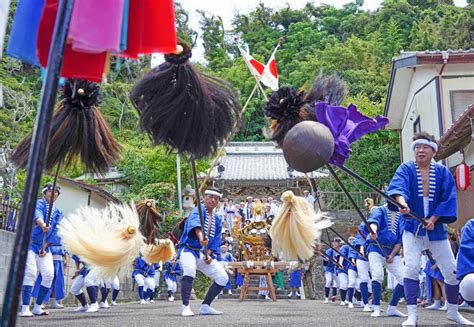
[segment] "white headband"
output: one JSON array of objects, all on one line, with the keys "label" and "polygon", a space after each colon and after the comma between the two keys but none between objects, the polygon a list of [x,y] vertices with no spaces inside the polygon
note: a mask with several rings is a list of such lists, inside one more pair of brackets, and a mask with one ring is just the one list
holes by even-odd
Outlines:
[{"label": "white headband", "polygon": [[434,150],[436,152],[438,151],[438,147],[437,143],[430,141],[426,139],[416,139],[412,144],[412,149],[414,150],[416,145],[421,144],[427,145],[431,146]]},{"label": "white headband", "polygon": [[[42,193],[43,195],[46,191],[51,190],[51,192],[53,188],[49,186],[47,186],[42,189]],[[55,191],[56,191],[60,194],[61,192],[59,186],[56,186]]]},{"label": "white headband", "polygon": [[223,195],[220,193],[216,191],[212,190],[206,190],[204,194],[206,195],[210,195],[219,196],[217,197],[222,198]]}]

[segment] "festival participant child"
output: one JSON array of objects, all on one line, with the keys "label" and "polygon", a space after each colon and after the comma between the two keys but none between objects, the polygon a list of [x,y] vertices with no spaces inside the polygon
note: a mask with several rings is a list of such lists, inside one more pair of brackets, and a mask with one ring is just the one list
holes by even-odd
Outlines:
[{"label": "festival participant child", "polygon": [[[333,286],[333,282],[335,284],[335,288],[336,292],[338,288],[338,281],[336,273],[336,267],[333,262],[325,257],[323,257],[325,277],[325,298],[324,303],[329,303],[329,297],[330,291]],[[338,254],[331,248],[326,250],[325,254],[330,258],[334,259],[337,263]],[[332,247],[338,250],[340,243],[340,239],[336,238],[332,242]],[[333,291],[333,297],[335,297],[334,290]],[[335,298],[333,301],[334,302]]]},{"label": "festival participant child", "polygon": [[180,276],[182,273],[181,267],[174,257],[172,259],[166,262],[165,265],[164,280],[167,286],[168,298],[169,303],[170,302],[174,302],[174,298],[173,294],[176,292],[177,288],[177,276]]},{"label": "festival participant child", "polygon": [[387,311],[388,316],[406,317],[406,315],[398,311],[396,307],[400,299],[404,296],[403,283],[403,271],[404,267],[403,262],[399,254],[401,247],[403,224],[401,215],[397,212],[389,211],[387,204],[373,209],[368,219],[368,222],[373,233],[369,234],[368,241],[368,248],[367,248],[370,271],[372,278],[372,298],[373,310],[372,317],[380,317],[381,309],[380,304],[382,289],[382,284],[384,277],[384,267],[396,277],[398,283],[392,292],[392,296]]},{"label": "festival participant child", "polygon": [[[81,306],[73,310],[76,312],[86,312],[91,313],[99,311],[99,305],[97,301],[99,280],[90,271],[84,262],[76,255],[72,255],[72,259],[75,261],[76,270],[73,276],[73,283],[71,286],[71,292],[80,302]],[[88,304],[82,289],[85,285],[90,301],[90,307]]]},{"label": "festival participant child", "polygon": [[135,259],[133,264],[134,268],[132,275],[137,285],[137,290],[140,302],[138,303],[142,304],[149,304],[145,299],[145,284],[147,284],[147,288],[154,288],[154,277],[153,280],[153,284],[150,283],[151,280],[148,277],[150,270],[150,265],[148,265],[141,255]]},{"label": "festival participant child", "polygon": [[289,287],[290,285],[290,292],[288,295],[289,298],[292,298],[294,294],[296,297],[300,299],[301,297],[301,293],[300,295],[299,289],[301,286],[302,273],[302,269],[301,265],[299,261],[290,261],[290,270],[292,270],[290,274]]}]

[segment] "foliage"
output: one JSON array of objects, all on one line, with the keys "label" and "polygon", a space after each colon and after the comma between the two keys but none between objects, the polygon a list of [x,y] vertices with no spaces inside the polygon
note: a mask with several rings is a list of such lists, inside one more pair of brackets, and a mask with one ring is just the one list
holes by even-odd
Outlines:
[{"label": "foliage", "polygon": [[[408,51],[431,49],[467,49],[473,47],[474,5],[471,0],[466,8],[454,7],[451,0],[385,0],[379,9],[371,12],[362,10],[363,0],[356,0],[339,9],[329,5],[318,5],[310,2],[301,9],[293,9],[289,3],[283,8],[275,9],[259,2],[250,13],[235,12],[230,30],[224,29],[222,19],[212,13],[199,11],[200,28],[197,32],[188,26],[189,13],[177,2],[176,7],[176,23],[179,37],[192,44],[196,43],[198,33],[203,37],[205,62],[196,63],[198,67],[231,83],[240,93],[242,107],[247,102],[255,84],[237,49],[234,38],[258,60],[266,63],[281,36],[285,40],[276,55],[281,85],[289,85],[308,90],[315,76],[322,70],[327,74],[338,73],[346,82],[349,93],[344,105],[354,102],[368,116],[382,115],[389,76],[391,58],[398,55],[401,50]],[[166,224],[173,225],[176,219],[176,192],[170,187],[177,182],[175,153],[162,146],[154,146],[146,135],[140,133],[138,114],[127,97],[135,80],[143,75],[150,68],[150,56],[142,56],[138,61],[111,56],[111,71],[102,85],[101,111],[116,137],[124,147],[122,159],[117,168],[129,178],[130,192],[125,199],[135,199],[149,194],[157,197],[169,217]],[[39,69],[5,56],[0,64],[0,77],[4,93],[4,107],[0,109],[0,145],[13,147],[32,129],[42,83]],[[379,186],[386,184],[399,161],[398,133],[384,130],[363,137],[352,145],[353,152],[346,165]],[[235,132],[231,139],[241,141],[263,141],[269,124],[262,111],[266,97],[257,90],[253,98],[248,101],[241,126]],[[182,185],[193,184],[190,166],[186,158],[181,157]],[[65,176],[76,177],[82,174],[78,165],[63,171]],[[350,190],[366,190],[344,176],[343,180]],[[20,196],[26,172],[19,172],[16,193]],[[9,23],[7,27],[7,43],[16,4],[15,0],[11,4]],[[198,162],[198,172],[205,172],[212,157]],[[333,181],[321,181],[320,188],[336,188]],[[266,88],[266,96],[272,92]]]},{"label": "foliage", "polygon": [[198,270],[196,273],[196,278],[194,279],[193,286],[196,296],[199,299],[203,299],[205,296],[208,289],[211,285],[211,278],[208,277]]}]

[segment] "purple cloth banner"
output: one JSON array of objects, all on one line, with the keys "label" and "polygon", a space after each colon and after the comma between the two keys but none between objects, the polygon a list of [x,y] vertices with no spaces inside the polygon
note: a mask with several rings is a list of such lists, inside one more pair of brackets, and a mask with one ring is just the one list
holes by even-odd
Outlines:
[{"label": "purple cloth banner", "polygon": [[315,111],[318,122],[322,123],[329,128],[334,138],[335,145],[334,152],[329,161],[329,163],[339,166],[343,166],[345,161],[349,156],[352,151],[349,145],[364,135],[368,133],[376,131],[384,127],[390,121],[386,117],[379,115],[374,118],[367,117],[358,111],[356,105],[350,104],[347,108],[340,106],[332,106],[325,102],[317,102],[315,105]]}]

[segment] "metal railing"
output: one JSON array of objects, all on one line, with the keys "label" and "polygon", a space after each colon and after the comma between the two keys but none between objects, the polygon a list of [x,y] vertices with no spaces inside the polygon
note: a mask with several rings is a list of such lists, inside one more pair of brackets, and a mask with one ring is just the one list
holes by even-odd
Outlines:
[{"label": "metal railing", "polygon": [[[323,211],[346,210],[354,210],[354,208],[347,196],[343,192],[323,191],[319,191],[319,200],[316,201],[316,206],[320,205],[320,209]],[[352,197],[358,206],[361,210],[365,208],[364,204],[366,198],[370,198],[374,199],[375,203],[378,204],[378,196],[376,193],[366,192],[350,192]]]},{"label": "metal railing", "polygon": [[16,229],[17,218],[19,213],[19,204],[17,201],[2,199],[0,199],[0,229],[9,231],[14,232]]}]

